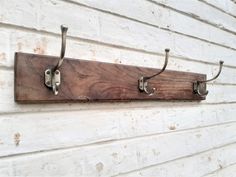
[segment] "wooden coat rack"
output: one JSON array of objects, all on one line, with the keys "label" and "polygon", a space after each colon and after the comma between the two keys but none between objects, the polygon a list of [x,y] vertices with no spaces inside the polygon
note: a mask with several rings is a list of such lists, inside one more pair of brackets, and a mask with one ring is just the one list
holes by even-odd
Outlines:
[{"label": "wooden coat rack", "polygon": [[194,73],[165,70],[168,62],[168,56],[169,50],[166,48],[166,54],[165,63],[162,69],[158,70],[153,68],[138,67],[126,65],[105,63],[101,62],[75,59],[64,59],[66,44],[66,36],[67,28],[62,26],[62,45],[60,58],[50,56],[20,53],[15,53],[15,101],[21,103],[44,103],[67,102],[107,101],[120,101],[143,100],[205,100],[207,93],[206,86],[206,82],[211,81],[217,78],[221,71],[223,63],[224,62],[220,61],[220,68],[218,74],[213,78],[209,80],[206,80],[206,75]]}]

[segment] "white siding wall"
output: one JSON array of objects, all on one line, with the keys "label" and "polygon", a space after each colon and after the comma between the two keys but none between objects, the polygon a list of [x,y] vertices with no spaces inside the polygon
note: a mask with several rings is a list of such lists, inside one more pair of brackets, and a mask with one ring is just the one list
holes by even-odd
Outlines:
[{"label": "white siding wall", "polygon": [[[236,167],[236,37],[236,4],[230,0],[110,0],[0,0],[0,177],[17,176],[21,177],[32,176],[46,177],[51,176],[81,176],[94,177],[99,176],[142,177],[235,177]],[[208,85],[209,94],[204,102],[157,102],[102,103],[50,104],[19,105],[14,102],[13,81],[14,69],[13,71],[14,52],[18,51],[59,56],[60,50],[60,24],[65,24],[69,27],[68,36],[68,42],[66,56],[76,58],[151,67],[162,67],[164,48],[171,48],[171,57],[167,68],[174,70],[206,73],[209,79],[218,71],[218,60],[225,60],[225,66],[219,79]]]}]

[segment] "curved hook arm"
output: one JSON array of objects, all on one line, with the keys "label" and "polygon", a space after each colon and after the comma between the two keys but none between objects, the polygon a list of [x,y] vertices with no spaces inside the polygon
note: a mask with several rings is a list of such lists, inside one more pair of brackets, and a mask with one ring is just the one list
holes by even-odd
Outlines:
[{"label": "curved hook arm", "polygon": [[66,47],[66,36],[68,28],[69,27],[66,27],[62,25],[61,26],[61,30],[62,34],[61,38],[62,36],[61,49],[60,58],[55,68],[54,69],[55,72],[62,64],[64,59]]},{"label": "curved hook arm", "polygon": [[165,62],[161,70],[157,73],[151,76],[145,77],[146,79],[146,81],[160,74],[165,70],[168,63],[169,53],[170,50],[169,49],[165,49]]},{"label": "curved hook arm", "polygon": [[195,82],[193,86],[194,86],[194,93],[198,94],[200,96],[205,96],[209,93],[208,92],[205,88],[207,87],[205,86],[207,85],[203,84],[214,80],[218,78],[222,70],[223,65],[224,61],[219,61],[219,70],[217,74],[211,79],[203,81],[199,81]]},{"label": "curved hook arm", "polygon": [[143,91],[149,95],[149,96],[153,95],[156,89],[154,88],[150,89],[148,86],[148,80],[160,74],[165,70],[168,63],[169,53],[170,50],[169,49],[165,49],[165,62],[161,70],[157,73],[151,76],[142,76],[139,80],[139,90],[143,92]]},{"label": "curved hook arm", "polygon": [[223,65],[224,61],[219,61],[219,70],[217,74],[215,75],[217,76],[215,76],[211,79],[203,81],[197,81],[200,83],[204,83],[212,81],[218,78],[222,70]]}]

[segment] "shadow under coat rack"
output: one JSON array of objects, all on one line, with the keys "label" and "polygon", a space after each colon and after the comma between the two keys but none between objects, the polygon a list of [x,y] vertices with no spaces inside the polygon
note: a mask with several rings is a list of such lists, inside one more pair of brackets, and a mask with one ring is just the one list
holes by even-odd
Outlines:
[{"label": "shadow under coat rack", "polygon": [[219,71],[215,77],[207,81],[205,74],[165,70],[168,62],[169,52],[168,48],[165,51],[165,62],[163,68],[159,69],[131,66],[127,65],[106,63],[94,61],[90,61],[75,59],[64,58],[66,46],[66,36],[67,28],[62,25],[62,41],[60,58],[50,56],[20,53],[15,53],[15,101],[21,103],[43,103],[66,102],[108,101],[120,101],[143,100],[194,100],[199,101],[205,99],[208,92],[206,89],[206,83],[215,79],[219,76],[224,62],[220,61],[220,67]]}]

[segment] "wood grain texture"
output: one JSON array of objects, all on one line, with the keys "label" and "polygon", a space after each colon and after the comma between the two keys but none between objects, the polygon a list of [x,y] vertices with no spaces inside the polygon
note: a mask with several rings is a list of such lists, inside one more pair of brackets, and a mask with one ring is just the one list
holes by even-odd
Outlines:
[{"label": "wood grain texture", "polygon": [[192,73],[173,71],[165,71],[160,75],[148,81],[151,88],[156,88],[156,94],[150,96],[138,90],[138,79],[142,76],[149,76],[159,71],[158,69],[155,69],[107,63],[92,61],[65,59],[63,64],[60,69],[61,75],[61,84],[59,89],[59,93],[56,97],[52,91],[44,85],[44,71],[48,68],[53,68],[56,64],[59,58],[48,56],[38,55],[32,54],[16,53],[15,58],[15,101],[23,103],[55,102],[98,101],[117,101],[140,100],[201,100],[206,98],[193,94],[193,82],[197,80],[204,80],[206,75]]}]

